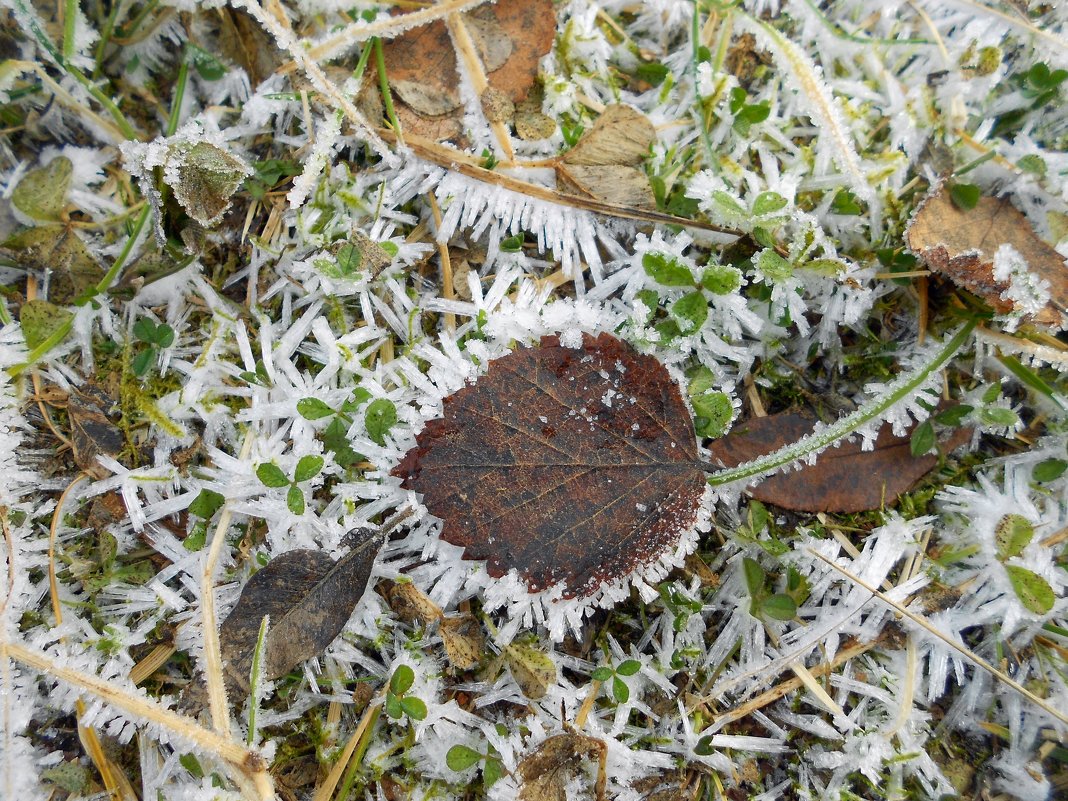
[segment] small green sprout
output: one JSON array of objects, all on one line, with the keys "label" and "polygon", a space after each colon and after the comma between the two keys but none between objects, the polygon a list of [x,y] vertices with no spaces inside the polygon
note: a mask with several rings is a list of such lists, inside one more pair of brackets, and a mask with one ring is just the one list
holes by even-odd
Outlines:
[{"label": "small green sprout", "polygon": [[321,471],[324,464],[323,457],[316,455],[305,455],[299,460],[295,470],[293,480],[289,479],[279,467],[272,463],[263,463],[257,466],[256,473],[261,482],[268,487],[275,488],[288,487],[287,496],[287,507],[293,514],[302,515],[305,510],[305,496],[303,491],[298,485],[315,477]]},{"label": "small green sprout", "polygon": [[388,716],[393,719],[399,719],[406,715],[413,720],[424,720],[427,715],[427,708],[425,703],[417,697],[406,695],[413,685],[415,676],[412,668],[407,665],[399,665],[390,678],[384,706]]},{"label": "small green sprout", "polygon": [[446,754],[446,764],[452,770],[458,772],[466,770],[482,762],[483,789],[488,791],[505,772],[504,768],[498,753],[491,744],[487,744],[485,753],[465,745],[459,744],[452,746]]},{"label": "small green sprout", "polygon": [[160,350],[170,347],[175,342],[175,332],[168,324],[157,324],[147,317],[142,317],[133,325],[133,333],[135,338],[148,346],[135,356],[131,365],[134,372],[137,376],[144,376],[153,362],[157,359]]},{"label": "small green sprout", "polygon": [[635,675],[640,670],[641,664],[636,660],[628,659],[619,663],[616,667],[601,666],[592,671],[592,678],[601,682],[611,681],[612,695],[617,703],[622,704],[628,702],[630,695],[629,685],[621,678]]}]

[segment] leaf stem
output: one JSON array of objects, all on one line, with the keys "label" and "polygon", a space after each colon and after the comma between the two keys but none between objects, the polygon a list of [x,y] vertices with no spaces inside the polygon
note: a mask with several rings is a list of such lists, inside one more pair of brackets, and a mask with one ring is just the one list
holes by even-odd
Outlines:
[{"label": "leaf stem", "polygon": [[[817,452],[835,443],[869,422],[878,418],[896,404],[910,396],[935,372],[944,366],[968,340],[978,321],[973,319],[966,322],[949,340],[932,360],[894,383],[891,390],[884,395],[875,398],[823,430],[807,436],[796,442],[736,467],[717,471],[708,476],[708,483],[713,486],[719,486],[763,475]],[[702,469],[708,470],[711,465],[701,462]]]},{"label": "leaf stem", "polygon": [[374,37],[372,40],[383,101],[388,119],[392,128],[396,135],[398,144],[403,148],[405,145],[400,124],[395,112],[384,59],[384,53],[380,37]]}]

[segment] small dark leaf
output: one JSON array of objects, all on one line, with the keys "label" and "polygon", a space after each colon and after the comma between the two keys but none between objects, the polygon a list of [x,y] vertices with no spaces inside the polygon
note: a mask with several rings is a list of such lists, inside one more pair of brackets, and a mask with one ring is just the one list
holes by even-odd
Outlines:
[{"label": "small dark leaf", "polygon": [[714,749],[712,745],[712,740],[711,736],[705,736],[700,738],[694,748],[694,754],[702,756],[708,756],[714,753]]},{"label": "small dark leaf", "polygon": [[151,347],[142,351],[135,356],[131,363],[131,368],[136,376],[143,376],[147,373],[153,362],[156,355],[155,349]]},{"label": "small dark leaf", "polygon": [[658,283],[667,286],[692,286],[694,282],[693,276],[688,267],[667,254],[655,252],[648,252],[643,255],[642,264],[646,273]]},{"label": "small dark leaf", "polygon": [[141,317],[133,325],[132,332],[136,338],[146,343],[153,344],[156,342],[156,324],[150,319],[146,317]]},{"label": "small dark leaf", "polygon": [[496,758],[488,758],[483,768],[483,783],[484,789],[488,790],[500,779],[504,772],[503,766],[500,760]]},{"label": "small dark leaf", "polygon": [[1020,555],[1033,539],[1034,535],[1034,528],[1031,521],[1019,514],[1013,513],[1002,516],[995,528],[995,539],[998,558],[1004,560]]},{"label": "small dark leaf", "polygon": [[444,399],[444,419],[430,421],[417,438],[417,444],[394,470],[405,488],[420,492],[429,511],[445,521],[441,538],[465,548],[464,559],[486,559],[489,574],[496,578],[515,568],[533,593],[562,583],[564,598],[589,596],[605,581],[619,578],[655,561],[678,541],[679,534],[694,522],[705,485],[690,416],[674,381],[662,365],[611,335],[584,336],[581,348],[565,348],[556,337],[543,337],[540,347],[519,349],[491,363],[482,379]]},{"label": "small dark leaf", "polygon": [[385,704],[385,710],[388,716],[393,719],[399,719],[405,714],[399,698],[391,692],[387,694]]},{"label": "small dark leaf", "polygon": [[929,452],[935,447],[937,440],[933,425],[930,420],[925,420],[914,428],[910,440],[910,454],[914,457],[919,457]]},{"label": "small dark leaf", "polygon": [[608,680],[613,676],[613,672],[611,668],[606,666],[602,666],[595,668],[591,675],[592,679],[603,682]]},{"label": "small dark leaf", "polygon": [[613,696],[616,702],[621,704],[626,703],[629,699],[629,688],[623,680],[617,676],[613,678],[612,685],[612,690]]},{"label": "small dark leaf", "polygon": [[981,194],[980,188],[976,185],[955,183],[950,188],[950,197],[954,205],[961,210],[970,210],[975,208],[979,201]]},{"label": "small dark leaf", "polygon": [[296,549],[277,556],[247,582],[236,605],[220,628],[220,642],[231,703],[239,704],[249,689],[249,675],[261,619],[268,614],[271,620],[263,662],[265,679],[272,680],[284,676],[301,663],[322,653],[344,627],[365,590],[374,560],[384,538],[383,534],[372,534],[336,562],[323,552]]},{"label": "small dark leaf", "polygon": [[[863,451],[860,442],[847,442],[824,451],[813,465],[768,477],[747,489],[752,497],[788,509],[800,511],[850,513],[880,508],[893,503],[917,481],[937,465],[938,457],[930,454],[919,457],[911,457],[909,437],[895,437],[887,425],[881,429],[872,451]],[[731,468],[796,441],[811,430],[813,421],[796,412],[787,412],[737,423],[727,436],[709,443],[714,462]],[[970,429],[963,428],[953,431],[942,447],[947,452],[967,442],[971,435]]]},{"label": "small dark leaf", "polygon": [[118,402],[101,387],[91,382],[87,382],[72,393],[68,401],[67,410],[71,426],[71,437],[74,459],[80,468],[99,480],[112,474],[98,462],[97,455],[102,454],[115,458],[119,457],[125,445],[125,438],[122,431],[113,423],[111,413],[118,408]]},{"label": "small dark leaf", "polygon": [[395,406],[389,399],[379,398],[368,404],[365,414],[365,424],[368,435],[375,444],[385,445],[385,436],[397,421],[397,414]]},{"label": "small dark leaf", "polygon": [[757,561],[748,557],[743,557],[743,574],[747,590],[750,596],[755,598],[760,595],[764,588],[765,574],[763,569]]},{"label": "small dark leaf", "polygon": [[1056,479],[1063,475],[1068,467],[1068,462],[1062,459],[1052,458],[1043,461],[1035,465],[1032,474],[1034,480],[1040,482],[1048,482]]}]

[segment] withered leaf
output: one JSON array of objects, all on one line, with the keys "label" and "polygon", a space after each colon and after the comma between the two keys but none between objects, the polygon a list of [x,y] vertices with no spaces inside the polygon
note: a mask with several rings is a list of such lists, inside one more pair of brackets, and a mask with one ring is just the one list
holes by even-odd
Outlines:
[{"label": "withered leaf", "polygon": [[420,492],[429,511],[444,521],[442,539],[465,548],[464,558],[486,560],[490,576],[499,577],[514,568],[534,593],[561,584],[564,598],[587,597],[603,583],[624,577],[643,566],[657,562],[695,520],[704,486],[691,419],[677,386],[661,363],[604,332],[596,337],[584,334],[581,348],[566,348],[556,336],[544,337],[539,347],[521,348],[491,363],[484,377],[444,399],[443,418],[429,422],[394,472],[405,488]]},{"label": "withered leaf", "polygon": [[[791,510],[813,512],[854,513],[892,504],[924,475],[937,465],[938,457],[932,453],[915,458],[910,454],[910,437],[895,437],[888,426],[883,426],[876,440],[874,450],[862,451],[860,442],[847,442],[824,451],[814,465],[773,475],[750,487],[747,492],[755,499]],[[796,441],[812,430],[813,420],[799,413],[786,412],[741,422],[726,436],[709,444],[712,461],[729,468],[753,459]],[[957,429],[942,447],[949,451],[966,442],[970,436],[969,429]]]},{"label": "withered leaf", "polygon": [[638,168],[621,165],[578,165],[566,164],[557,166],[557,175],[567,192],[634,208],[656,209],[655,196],[646,174]]},{"label": "withered leaf", "polygon": [[219,44],[222,54],[242,67],[246,72],[253,89],[273,74],[283,60],[283,55],[273,40],[249,14],[239,9],[218,8],[213,11],[218,17]]},{"label": "withered leaf", "polygon": [[442,618],[439,625],[439,632],[442,638],[447,657],[454,668],[461,670],[473,669],[481,660],[485,652],[485,640],[481,626],[475,617],[468,612],[459,616]]},{"label": "withered leaf", "polygon": [[571,165],[621,165],[636,166],[642,162],[655,138],[655,128],[645,115],[628,105],[617,104],[608,106],[598,118],[593,127],[581,137],[574,147],[563,155],[561,161]]},{"label": "withered leaf", "polygon": [[418,620],[424,624],[429,624],[443,616],[442,609],[410,581],[383,581],[379,586],[382,593],[393,611],[401,620],[410,623]]},{"label": "withered leaf", "polygon": [[33,219],[52,221],[59,220],[66,204],[66,196],[71,182],[73,166],[69,158],[60,155],[46,165],[30,171],[20,180],[12,193],[11,201],[14,206]]},{"label": "withered leaf", "polygon": [[70,303],[103,278],[104,272],[74,228],[62,225],[48,225],[23,230],[15,233],[4,243],[5,247],[15,251],[15,258],[29,268],[50,272],[49,297],[53,302],[63,305]]},{"label": "withered leaf", "polygon": [[502,652],[513,678],[525,696],[532,700],[537,700],[545,696],[550,686],[555,683],[557,675],[556,666],[549,656],[531,645],[520,642],[513,642],[506,646]]},{"label": "withered leaf", "polygon": [[77,465],[85,472],[97,479],[103,479],[111,473],[97,461],[97,456],[101,454],[115,458],[119,456],[125,444],[123,433],[111,420],[119,411],[118,403],[103,387],[91,382],[87,382],[70,394],[67,407],[70,422],[73,457]]},{"label": "withered leaf", "polygon": [[568,796],[566,791],[570,782],[586,764],[596,759],[596,764],[592,766],[596,771],[594,786],[595,798],[600,799],[604,798],[606,746],[602,740],[573,732],[566,732],[546,739],[518,763],[517,772],[521,782],[519,797],[520,801],[567,801]]},{"label": "withered leaf", "polygon": [[247,164],[222,148],[207,141],[199,141],[195,143],[181,143],[172,146],[164,172],[165,179],[170,185],[176,199],[194,221],[205,227],[210,227],[218,223],[230,206],[230,198],[253,171]]},{"label": "withered leaf", "polygon": [[1014,310],[1012,300],[1001,296],[1009,288],[1008,283],[996,280],[993,271],[994,256],[1002,244],[1009,244],[1023,257],[1032,275],[1049,282],[1049,304],[1032,317],[1036,322],[1057,326],[1061,323],[1063,313],[1068,312],[1068,268],[1063,257],[1049,244],[1037,236],[1026,217],[1005,198],[981,197],[972,209],[963,209],[954,204],[944,182],[928,196],[914,214],[905,235],[909,248],[933,269],[946,275],[956,284],[978,295],[997,311],[1004,313]]},{"label": "withered leaf", "polygon": [[265,677],[270,680],[283,676],[303,662],[321,654],[343,629],[366,588],[374,560],[385,535],[377,532],[367,537],[336,562],[325,553],[308,550],[293,550],[277,556],[247,582],[236,605],[220,628],[220,644],[228,690],[234,703],[248,694],[251,667],[261,620],[264,615],[271,615],[263,661]]},{"label": "withered leaf", "polygon": [[20,312],[20,322],[27,347],[32,351],[39,347],[51,337],[59,332],[73,318],[73,313],[66,309],[44,300],[35,299],[25,302],[22,306]]},{"label": "withered leaf", "polygon": [[632,107],[620,104],[608,106],[597,120],[593,128],[582,136],[576,146],[562,155],[556,165],[558,180],[571,192],[622,205],[640,208],[656,208],[655,198],[647,176],[638,166],[646,156],[655,137],[655,129],[647,117]]}]

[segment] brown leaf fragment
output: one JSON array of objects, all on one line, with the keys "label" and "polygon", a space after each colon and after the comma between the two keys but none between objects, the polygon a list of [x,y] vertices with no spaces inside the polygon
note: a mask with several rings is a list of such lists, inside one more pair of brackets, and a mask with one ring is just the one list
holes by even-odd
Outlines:
[{"label": "brown leaf fragment", "polygon": [[557,674],[556,665],[549,656],[531,645],[520,642],[513,642],[505,647],[502,653],[514,680],[527,698],[537,700],[545,696],[549,687],[556,682]]},{"label": "brown leaf fragment", "polygon": [[382,593],[393,612],[402,620],[409,623],[419,621],[425,625],[429,624],[443,616],[442,609],[410,581],[387,581],[382,581],[379,586]]},{"label": "brown leaf fragment", "polygon": [[605,582],[620,579],[659,560],[695,521],[704,489],[691,417],[671,376],[660,363],[609,334],[583,335],[581,348],[566,348],[556,336],[544,337],[539,347],[521,348],[491,363],[484,377],[444,399],[443,418],[430,421],[392,474],[403,479],[402,487],[422,493],[427,510],[444,521],[441,538],[464,548],[464,559],[487,559],[487,571],[495,578],[514,568],[534,593],[561,584],[564,598],[587,597]]},{"label": "brown leaf fragment", "polygon": [[247,582],[237,603],[220,628],[220,644],[227,687],[232,702],[238,702],[249,693],[251,667],[262,617],[269,614],[270,621],[263,660],[265,677],[270,680],[283,676],[302,663],[321,654],[343,629],[365,590],[375,558],[385,535],[378,532],[369,536],[336,562],[323,552],[304,550],[289,551],[276,557]]},{"label": "brown leaf fragment", "polygon": [[225,57],[242,67],[248,75],[251,87],[255,89],[262,81],[271,76],[284,60],[283,53],[255,20],[243,10],[220,8],[215,10],[218,16],[219,47]]},{"label": "brown leaf fragment", "polygon": [[1013,301],[1005,294],[1010,284],[995,279],[993,271],[994,255],[1003,244],[1011,245],[1025,260],[1032,275],[1049,283],[1049,303],[1031,318],[1036,322],[1057,327],[1064,327],[1064,313],[1068,312],[1068,268],[1063,257],[1049,244],[1037,236],[1026,217],[1005,198],[981,197],[973,209],[962,209],[953,203],[946,184],[942,183],[933,190],[914,213],[906,233],[907,246],[934,270],[943,273],[959,286],[979,296],[1001,314],[1014,310]]},{"label": "brown leaf fragment", "polygon": [[69,394],[67,410],[70,423],[73,458],[79,468],[94,478],[102,479],[111,475],[110,471],[98,462],[97,456],[102,454],[116,459],[124,448],[125,440],[122,432],[112,421],[112,416],[118,415],[118,402],[100,386],[89,381]]},{"label": "brown leaf fragment", "polygon": [[475,617],[468,612],[457,616],[443,618],[439,625],[439,632],[442,638],[448,660],[455,669],[463,671],[472,669],[478,665],[486,652],[484,635],[481,626]]},{"label": "brown leaf fragment", "polygon": [[121,495],[117,492],[110,492],[96,497],[90,505],[86,523],[100,538],[108,527],[125,519],[127,515],[127,509]]},{"label": "brown leaf fragment", "polygon": [[616,104],[607,107],[597,120],[592,128],[583,135],[572,149],[566,152],[560,160],[570,165],[620,165],[637,166],[643,161],[656,137],[655,128],[645,115],[628,105]]},{"label": "brown leaf fragment", "polygon": [[602,740],[573,732],[566,732],[546,739],[519,762],[516,769],[520,782],[519,801],[569,801],[567,790],[572,781],[584,767],[584,763],[596,759],[596,778],[594,782],[594,795],[598,800],[604,797],[605,774],[604,767],[608,748]]},{"label": "brown leaf fragment", "polygon": [[[757,500],[795,511],[814,512],[851,513],[880,508],[893,503],[939,462],[935,454],[913,457],[910,451],[910,437],[895,437],[888,426],[883,426],[876,440],[874,450],[862,451],[860,442],[847,442],[824,451],[813,465],[773,475],[748,488],[748,493]],[[734,467],[796,441],[812,430],[813,420],[797,412],[785,412],[765,417],[754,418],[735,426],[731,433],[709,445],[713,463]],[[965,443],[971,435],[969,429],[956,429],[948,441],[942,444],[943,450],[951,450]]]}]

